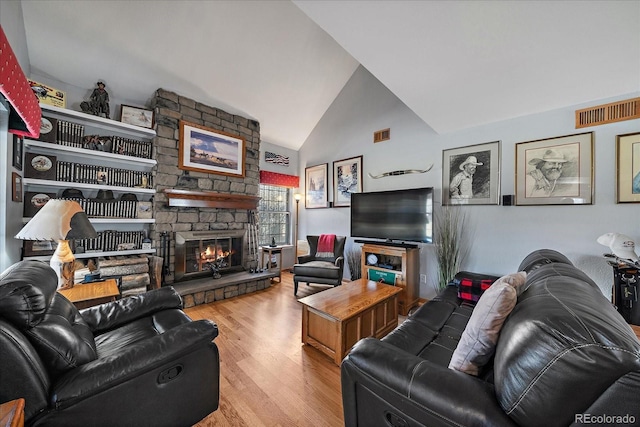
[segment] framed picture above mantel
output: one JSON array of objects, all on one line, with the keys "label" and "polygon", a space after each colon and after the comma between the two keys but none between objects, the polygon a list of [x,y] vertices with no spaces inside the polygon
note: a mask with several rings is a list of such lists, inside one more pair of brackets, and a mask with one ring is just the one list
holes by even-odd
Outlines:
[{"label": "framed picture above mantel", "polygon": [[245,177],[245,139],[239,136],[180,120],[179,138],[179,168],[184,170],[240,177]]}]

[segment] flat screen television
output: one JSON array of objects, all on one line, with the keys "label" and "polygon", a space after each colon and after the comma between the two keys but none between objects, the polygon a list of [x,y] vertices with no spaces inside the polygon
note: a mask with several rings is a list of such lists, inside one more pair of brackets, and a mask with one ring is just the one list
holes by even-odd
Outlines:
[{"label": "flat screen television", "polygon": [[351,237],[382,239],[393,242],[416,242],[431,243],[433,238],[433,187],[374,192],[352,193],[351,198],[351,213],[350,217]]}]

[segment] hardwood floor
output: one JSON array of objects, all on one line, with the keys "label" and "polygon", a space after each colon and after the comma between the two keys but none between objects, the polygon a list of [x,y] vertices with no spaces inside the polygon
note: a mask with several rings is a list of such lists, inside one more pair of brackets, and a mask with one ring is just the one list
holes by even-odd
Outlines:
[{"label": "hardwood floor", "polygon": [[197,424],[196,427],[215,426],[344,426],[340,385],[340,368],[334,364],[330,358],[317,350],[301,343],[301,318],[302,306],[296,299],[328,289],[327,287],[301,284],[296,298],[293,294],[292,274],[283,272],[282,283],[275,282],[269,289],[227,300],[196,306],[185,310],[192,319],[209,318],[218,324],[219,334],[215,341],[219,348],[221,369],[220,384],[220,408]]}]

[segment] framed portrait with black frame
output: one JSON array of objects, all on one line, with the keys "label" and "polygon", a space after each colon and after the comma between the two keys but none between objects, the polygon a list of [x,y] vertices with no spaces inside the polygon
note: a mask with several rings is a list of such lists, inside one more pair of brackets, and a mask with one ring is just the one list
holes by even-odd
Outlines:
[{"label": "framed portrait with black frame", "polygon": [[451,149],[443,150],[443,205],[483,205],[499,203],[500,181],[500,141],[496,141]]},{"label": "framed portrait with black frame", "polygon": [[18,171],[22,171],[23,165],[22,166],[23,150],[23,139],[15,134],[13,136],[13,147],[12,162],[12,166],[18,170]]},{"label": "framed portrait with black frame", "polygon": [[516,145],[516,205],[580,205],[593,203],[594,159],[593,153],[594,145],[593,132],[583,133],[518,143]]},{"label": "framed portrait with black frame", "polygon": [[305,202],[305,208],[309,209],[320,208],[324,208],[328,207],[327,181],[328,173],[328,163],[327,163],[305,168],[305,189],[306,193]]},{"label": "framed portrait with black frame", "polygon": [[359,193],[363,191],[362,178],[362,156],[358,156],[333,162],[333,207],[349,207],[351,204],[351,193]]}]

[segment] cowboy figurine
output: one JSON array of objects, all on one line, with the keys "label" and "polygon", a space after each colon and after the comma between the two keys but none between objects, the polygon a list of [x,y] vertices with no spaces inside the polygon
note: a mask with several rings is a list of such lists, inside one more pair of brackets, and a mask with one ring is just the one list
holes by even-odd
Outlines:
[{"label": "cowboy figurine", "polygon": [[455,175],[450,184],[450,199],[469,199],[473,197],[473,188],[472,190],[473,178],[477,166],[483,165],[483,163],[478,161],[476,156],[468,156],[464,162],[459,165],[460,172],[456,175]]},{"label": "cowboy figurine", "polygon": [[109,95],[105,89],[105,85],[102,81],[98,81],[97,84],[98,87],[94,89],[91,95],[89,102],[83,101],[80,106],[83,112],[98,116],[104,115],[105,118],[110,118],[109,107]]}]

